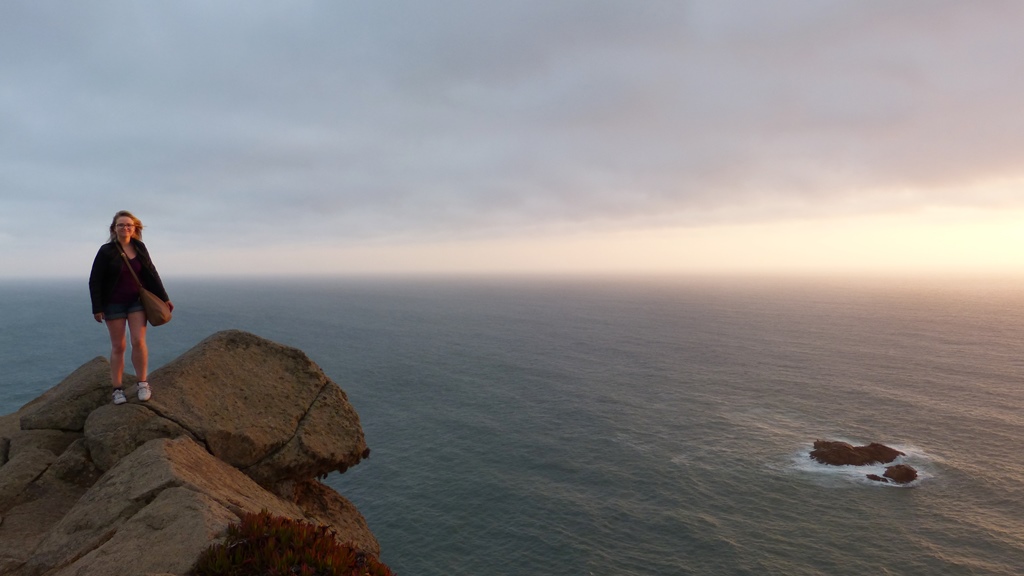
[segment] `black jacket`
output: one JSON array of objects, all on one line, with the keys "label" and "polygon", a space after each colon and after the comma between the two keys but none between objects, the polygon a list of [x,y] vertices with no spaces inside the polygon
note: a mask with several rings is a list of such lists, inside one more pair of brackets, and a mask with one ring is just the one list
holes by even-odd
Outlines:
[{"label": "black jacket", "polygon": [[[89,284],[93,314],[101,312],[107,305],[120,276],[124,262],[115,240],[100,247],[94,260],[89,280]],[[162,282],[145,245],[140,240],[132,239],[131,242],[137,253],[142,265],[142,269],[139,278],[145,288],[165,301],[170,301]]]}]

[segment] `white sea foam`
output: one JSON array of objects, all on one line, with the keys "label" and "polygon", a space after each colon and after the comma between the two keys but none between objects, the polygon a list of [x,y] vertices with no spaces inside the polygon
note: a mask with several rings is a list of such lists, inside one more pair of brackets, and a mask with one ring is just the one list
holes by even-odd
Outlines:
[{"label": "white sea foam", "polygon": [[913,445],[897,444],[890,444],[891,447],[904,453],[906,455],[899,458],[905,463],[915,466],[919,463],[926,465],[932,463],[943,463],[944,459],[940,456],[931,453],[926,451],[922,448]]},{"label": "white sea foam", "polygon": [[614,434],[613,441],[618,444],[622,445],[639,452],[649,452],[652,448],[650,442],[644,440],[639,434],[619,432]]},{"label": "white sea foam", "polygon": [[678,454],[670,457],[670,462],[677,465],[685,465],[689,464],[693,462],[693,457],[688,454]]}]

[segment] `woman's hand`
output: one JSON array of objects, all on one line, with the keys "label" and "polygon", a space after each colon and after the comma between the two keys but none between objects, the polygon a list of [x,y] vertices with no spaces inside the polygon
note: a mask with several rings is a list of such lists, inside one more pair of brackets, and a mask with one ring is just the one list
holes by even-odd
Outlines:
[{"label": "woman's hand", "polygon": [[102,323],[104,319],[104,314],[102,312],[94,314],[94,317],[97,322]]},{"label": "woman's hand", "polygon": [[172,302],[171,301],[167,301],[166,303],[168,306],[169,311],[173,312],[174,306]]}]

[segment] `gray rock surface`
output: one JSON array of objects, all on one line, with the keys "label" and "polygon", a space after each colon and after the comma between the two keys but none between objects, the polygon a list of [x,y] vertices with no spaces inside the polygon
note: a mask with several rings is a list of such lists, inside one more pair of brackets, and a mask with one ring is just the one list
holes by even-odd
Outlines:
[{"label": "gray rock surface", "polygon": [[315,480],[306,480],[295,485],[294,501],[301,508],[307,519],[315,523],[334,527],[344,542],[362,550],[372,551],[379,556],[379,545],[358,509],[349,501],[329,487]]},{"label": "gray rock surface", "polygon": [[0,574],[15,576],[23,573],[21,569],[51,528],[58,523],[84,493],[84,489],[69,486],[51,485],[44,486],[31,485],[25,499],[5,510],[3,514],[3,521],[0,525]]},{"label": "gray rock surface", "polygon": [[39,480],[43,482],[63,482],[76,486],[87,488],[93,484],[98,479],[102,472],[95,465],[88,450],[85,438],[80,438],[67,447],[49,467]]},{"label": "gray rock surface", "polygon": [[160,438],[176,438],[182,436],[191,436],[186,430],[173,421],[158,415],[143,404],[128,404],[119,406],[109,403],[96,409],[90,414],[85,423],[84,438],[93,462],[100,471],[109,470],[121,459],[149,440]]},{"label": "gray rock surface", "polygon": [[215,334],[149,376],[155,394],[146,407],[186,428],[218,458],[249,473],[267,487],[288,480],[301,480],[352,466],[360,461],[367,449],[358,417],[344,393],[302,352],[241,331],[232,330]]},{"label": "gray rock surface", "polygon": [[359,420],[343,391],[300,351],[243,332],[227,331],[212,336],[149,377],[154,389],[153,400],[143,404],[131,396],[128,405],[112,406],[109,396],[109,366],[102,357],[89,362],[15,414],[0,417],[0,446],[8,459],[0,464],[0,573],[15,576],[61,576],[185,574],[205,548],[222,537],[227,526],[245,513],[264,511],[333,527],[337,539],[377,556],[380,547],[355,506],[315,477],[356,464],[368,454]]},{"label": "gray rock surface", "polygon": [[[142,573],[157,570],[184,572],[218,532],[245,512],[256,512],[265,509],[274,514],[295,518],[304,517],[299,507],[266,491],[241,472],[210,455],[204,448],[186,438],[174,440],[162,439],[153,440],[123,459],[95,483],[75,504],[39,545],[28,562],[25,574],[34,575],[60,568],[88,555],[91,562],[118,556],[121,565]],[[134,549],[125,542],[135,539],[150,550],[144,558],[122,555],[122,551]],[[192,533],[165,532],[166,527],[182,523],[198,533],[199,539]],[[175,559],[186,558],[187,566],[176,565]],[[178,514],[172,514],[172,502],[180,506]],[[112,565],[107,559],[102,565]]]},{"label": "gray rock surface", "polygon": [[0,467],[0,511],[4,510],[18,501],[19,496],[37,479],[44,473],[57,458],[51,451],[39,449],[30,449],[20,452],[18,456],[11,458],[4,466]]},{"label": "gray rock surface", "polygon": [[81,432],[68,432],[60,430],[46,430],[37,429],[33,430],[20,430],[11,434],[8,452],[8,459],[15,459],[21,451],[45,450],[56,456],[60,454],[72,443],[82,437]]},{"label": "gray rock surface", "polygon": [[82,431],[87,417],[96,408],[110,402],[111,387],[109,362],[104,357],[97,357],[76,370],[56,386],[29,403],[20,412],[20,426],[22,430],[44,429],[77,431]]}]

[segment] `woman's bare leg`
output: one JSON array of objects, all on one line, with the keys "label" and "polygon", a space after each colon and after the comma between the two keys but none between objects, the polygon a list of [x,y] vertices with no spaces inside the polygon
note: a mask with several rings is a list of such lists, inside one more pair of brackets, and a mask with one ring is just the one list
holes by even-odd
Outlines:
[{"label": "woman's bare leg", "polygon": [[110,337],[111,343],[110,365],[111,375],[111,381],[114,388],[122,387],[122,377],[125,363],[126,339],[126,319],[114,319],[105,321]]},{"label": "woman's bare leg", "polygon": [[148,349],[146,341],[146,332],[147,326],[145,312],[140,311],[138,312],[133,312],[128,315],[127,321],[131,337],[131,343],[132,351],[131,353],[132,363],[139,381],[148,381]]}]

